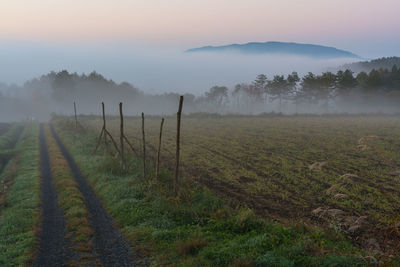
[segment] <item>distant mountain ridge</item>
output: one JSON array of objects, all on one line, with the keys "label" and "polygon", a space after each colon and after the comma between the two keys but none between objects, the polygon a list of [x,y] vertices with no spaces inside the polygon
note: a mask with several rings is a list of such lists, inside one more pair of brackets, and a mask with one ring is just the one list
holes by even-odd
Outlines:
[{"label": "distant mountain ridge", "polygon": [[196,48],[189,49],[185,51],[189,53],[202,52],[238,52],[248,54],[282,54],[303,56],[315,58],[362,58],[354,53],[348,51],[342,50],[332,47],[310,44],[306,44],[290,42],[250,42],[245,44],[233,44],[221,46],[207,46]]}]

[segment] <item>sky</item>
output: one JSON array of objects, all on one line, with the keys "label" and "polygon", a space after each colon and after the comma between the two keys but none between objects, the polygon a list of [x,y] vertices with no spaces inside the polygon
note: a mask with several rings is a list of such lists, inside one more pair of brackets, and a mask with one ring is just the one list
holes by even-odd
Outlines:
[{"label": "sky", "polygon": [[[376,44],[382,44],[395,52],[393,42],[400,42],[398,13],[400,6],[400,1],[396,0],[229,0],[83,0],[0,0],[0,31],[2,39],[20,39],[25,40],[86,42],[95,41],[130,41],[147,44],[167,44],[189,46],[237,42],[278,40],[329,44],[345,48],[355,48],[363,45],[369,48],[371,54],[376,53],[372,46]],[[360,47],[359,51],[369,52]]]},{"label": "sky", "polygon": [[[126,68],[130,67],[122,53],[137,54],[145,47],[150,50],[181,51],[189,48],[207,45],[221,45],[233,43],[245,43],[253,41],[285,41],[326,45],[350,51],[368,59],[384,56],[400,56],[399,14],[400,0],[222,0],[0,0],[0,58],[0,70],[7,70],[10,63],[26,74],[19,77],[14,73],[0,74],[0,80],[8,82],[18,82],[22,79],[35,75],[40,71],[48,71],[58,68],[69,67],[74,71],[88,71],[92,68],[106,69],[106,61],[101,61],[98,57],[108,56],[119,59]],[[107,74],[128,72],[115,64]],[[119,75],[122,80],[130,76]],[[85,58],[87,52],[91,55]]]}]

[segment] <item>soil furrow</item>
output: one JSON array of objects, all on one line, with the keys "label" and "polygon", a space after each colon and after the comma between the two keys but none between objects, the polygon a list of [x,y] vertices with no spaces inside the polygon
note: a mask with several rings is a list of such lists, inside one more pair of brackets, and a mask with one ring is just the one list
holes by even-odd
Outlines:
[{"label": "soil furrow", "polygon": [[10,127],[10,124],[8,123],[4,123],[0,122],[0,136],[7,132]]},{"label": "soil furrow", "polygon": [[[10,142],[8,143],[6,147],[2,147],[2,149],[14,149],[16,146],[25,127],[23,126],[18,126],[15,133],[11,138]],[[11,160],[12,156],[7,156],[9,157],[0,158],[0,173],[2,173],[9,160]]]},{"label": "soil furrow", "polygon": [[[4,181],[0,176],[0,180],[2,187],[1,189],[0,187],[0,218],[1,216],[1,212],[2,208],[8,205],[7,199],[8,197],[8,191],[5,189],[11,187],[15,181],[13,175],[14,172],[17,167],[18,158],[20,158],[18,156],[11,156],[9,157],[4,159],[0,159],[0,175],[2,174],[5,169],[7,164],[11,161],[13,157],[15,158],[15,160],[10,168],[9,173],[4,176]],[[11,145],[11,148],[15,148],[24,128],[22,125],[18,130],[16,135],[17,136],[13,137],[13,141]],[[0,122],[0,129],[2,127]],[[1,137],[1,132],[0,135]]]},{"label": "soil furrow", "polygon": [[[16,131],[14,135],[12,137],[10,142],[6,147],[2,147],[2,149],[15,149],[19,139],[22,134],[23,130],[24,130],[24,126],[19,126]],[[13,155],[2,158],[0,158],[0,175],[3,171],[3,170],[7,164],[12,158],[14,156],[11,156]],[[0,135],[1,137],[1,133]]]},{"label": "soil furrow", "polygon": [[58,199],[56,190],[51,173],[48,151],[47,152],[46,142],[43,129],[43,125],[40,125],[40,166],[42,177],[42,220],[40,236],[40,246],[39,251],[32,266],[43,267],[65,266],[68,250],[67,251],[68,241],[64,238],[65,234],[65,220],[63,216],[63,212],[58,205]]},{"label": "soil furrow", "polygon": [[71,156],[55,131],[52,125],[50,125],[52,133],[61,151],[69,166],[83,196],[88,210],[90,214],[90,220],[94,230],[94,243],[95,251],[99,254],[102,264],[106,266],[139,266],[144,264],[139,263],[139,256],[134,254],[120,232],[113,226],[114,222],[103,207],[92,188],[81,173],[77,165]]}]

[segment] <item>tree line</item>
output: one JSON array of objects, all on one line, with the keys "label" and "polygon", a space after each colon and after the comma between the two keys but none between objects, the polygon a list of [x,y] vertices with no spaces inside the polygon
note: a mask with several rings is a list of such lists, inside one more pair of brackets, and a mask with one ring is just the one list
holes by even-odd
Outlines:
[{"label": "tree line", "polygon": [[400,57],[396,57],[395,56],[391,57],[384,57],[368,61],[364,61],[345,64],[342,66],[336,69],[336,71],[342,69],[349,69],[358,73],[362,71],[370,73],[369,72],[373,69],[386,69],[384,68],[390,69],[395,65],[400,66]]},{"label": "tree line", "polygon": [[[359,113],[382,112],[389,113],[400,112],[400,69],[395,65],[390,69],[373,69],[369,72],[360,72],[356,74],[349,69],[316,74],[310,72],[301,77],[295,72],[285,75],[277,75],[270,77],[260,73],[251,83],[240,83],[232,88],[224,86],[214,86],[202,95],[196,96],[190,93],[184,94],[185,100],[185,113],[206,112],[228,114],[226,113],[256,114],[267,112],[273,112],[290,114],[295,113]],[[98,114],[100,108],[98,103],[105,102],[108,107],[115,107],[120,102],[126,102],[126,115],[138,115],[142,111],[149,115],[154,114],[170,115],[176,112],[176,104],[180,94],[176,93],[152,94],[147,94],[127,82],[118,83],[104,77],[100,74],[93,72],[88,75],[73,73],[64,70],[59,72],[52,72],[27,82],[22,86],[0,84],[0,102],[1,120],[23,119],[29,116],[44,119],[52,112],[67,114],[72,112],[72,103],[76,101],[78,108],[78,113],[87,114]],[[110,114],[118,114],[118,110],[106,110]]]},{"label": "tree line", "polygon": [[385,69],[373,69],[369,73],[361,72],[356,75],[349,69],[336,71],[338,73],[324,72],[318,75],[310,72],[300,78],[298,74],[294,72],[286,76],[282,75],[276,75],[269,79],[265,74],[259,74],[253,82],[237,84],[232,90],[224,86],[214,86],[201,97],[196,100],[202,102],[206,106],[213,106],[221,110],[232,108],[242,111],[252,112],[256,111],[258,107],[273,107],[272,111],[279,112],[288,112],[288,105],[291,105],[291,112],[299,112],[300,106],[305,106],[309,109],[318,110],[322,112],[339,111],[341,107],[352,104],[364,105],[369,107],[384,104],[395,104],[400,105],[400,70],[395,64],[391,70]]}]

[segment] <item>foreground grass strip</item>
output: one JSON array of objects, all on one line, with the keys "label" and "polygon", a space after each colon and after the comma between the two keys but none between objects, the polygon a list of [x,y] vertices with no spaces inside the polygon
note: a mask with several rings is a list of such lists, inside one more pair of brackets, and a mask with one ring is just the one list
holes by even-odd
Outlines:
[{"label": "foreground grass strip", "polygon": [[184,188],[180,199],[173,198],[173,193],[171,189],[172,175],[165,170],[160,173],[160,182],[156,185],[141,178],[140,170],[135,167],[140,165],[135,158],[127,158],[127,166],[131,166],[130,173],[122,173],[118,159],[111,157],[102,151],[93,155],[97,134],[92,132],[78,136],[70,130],[69,123],[67,119],[56,121],[57,129],[84,173],[107,209],[117,221],[122,231],[137,248],[150,257],[153,265],[194,266],[355,266],[363,266],[374,263],[374,257],[365,257],[367,254],[354,247],[339,235],[297,227],[285,227],[259,219],[252,210],[246,208],[232,209],[205,188]]},{"label": "foreground grass strip", "polygon": [[37,238],[34,234],[39,223],[40,179],[39,165],[38,124],[31,124],[25,130],[20,141],[17,146],[19,153],[18,168],[13,169],[13,177],[14,181],[13,185],[9,188],[7,201],[8,205],[2,210],[0,220],[0,266],[23,266],[33,261],[34,252],[37,246]]},{"label": "foreground grass strip", "polygon": [[141,259],[129,246],[118,230],[114,226],[114,220],[108,214],[97,197],[91,186],[87,182],[80,170],[52,127],[51,126],[52,133],[61,151],[67,162],[78,185],[78,187],[84,198],[86,206],[90,214],[90,221],[94,231],[94,242],[95,250],[99,255],[101,262],[102,263],[107,266],[131,266],[133,265],[138,266],[142,265]]},{"label": "foreground grass strip", "polygon": [[62,155],[55,140],[53,138],[48,125],[45,125],[45,133],[50,162],[52,176],[54,179],[58,195],[58,202],[64,213],[64,217],[66,222],[66,238],[71,240],[71,249],[77,254],[77,258],[68,260],[67,264],[70,266],[88,266],[89,264],[98,266],[100,265],[93,253],[93,243],[92,245],[93,231],[89,221],[89,215],[85,205],[84,199],[78,188],[78,185],[75,181],[66,161]]}]

